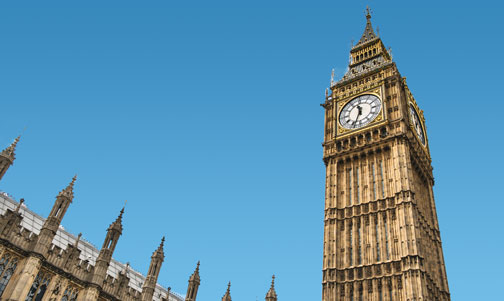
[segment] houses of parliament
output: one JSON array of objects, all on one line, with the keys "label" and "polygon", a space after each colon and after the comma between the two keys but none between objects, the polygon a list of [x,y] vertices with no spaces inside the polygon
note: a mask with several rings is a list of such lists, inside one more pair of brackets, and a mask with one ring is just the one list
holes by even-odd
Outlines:
[{"label": "houses of parliament", "polygon": [[[424,115],[379,36],[374,33],[368,8],[363,36],[350,50],[351,59],[347,73],[337,82],[333,77],[322,106],[325,110],[323,156],[326,172],[322,277],[322,301],[377,301],[450,300],[439,228],[433,192],[434,181]],[[195,301],[200,283],[199,262],[189,279],[186,295],[182,296],[159,284],[158,277],[164,258],[164,238],[152,255],[148,272],[145,276],[112,257],[123,230],[122,223],[124,207],[110,225],[100,250],[81,238],[65,231],[60,225],[74,198],[75,176],[68,185],[59,192],[47,217],[41,217],[27,208],[23,199],[17,200],[5,193],[0,193],[0,300],[71,301],[119,300],[134,301]],[[0,182],[15,160],[15,151],[20,137],[0,152]],[[273,278],[265,297],[265,301],[277,301]],[[231,301],[230,282],[221,301]]]}]

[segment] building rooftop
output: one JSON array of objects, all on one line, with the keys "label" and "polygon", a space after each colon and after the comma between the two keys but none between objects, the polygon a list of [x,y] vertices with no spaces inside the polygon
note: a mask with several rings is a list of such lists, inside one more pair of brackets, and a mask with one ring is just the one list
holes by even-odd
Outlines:
[{"label": "building rooftop", "polygon": [[[119,273],[126,270],[126,273],[130,280],[128,286],[140,293],[142,290],[142,286],[145,280],[145,276],[125,264],[113,259],[112,259],[108,268],[107,274],[118,280]],[[45,221],[45,219],[29,209],[23,204],[19,210],[23,217],[21,224],[22,228],[28,231],[38,235]],[[77,247],[81,252],[79,257],[82,261],[87,262],[94,266],[100,251],[94,245],[82,238],[81,237]],[[69,244],[74,245],[78,237],[70,233],[69,234],[61,225],[56,234],[52,243],[63,250],[67,248]],[[0,214],[4,214],[9,209],[14,211],[19,204],[16,200],[7,193],[0,191]],[[153,301],[160,301],[167,296],[168,290],[159,284],[157,284],[154,295]],[[170,290],[170,301],[183,301],[185,297]]]}]

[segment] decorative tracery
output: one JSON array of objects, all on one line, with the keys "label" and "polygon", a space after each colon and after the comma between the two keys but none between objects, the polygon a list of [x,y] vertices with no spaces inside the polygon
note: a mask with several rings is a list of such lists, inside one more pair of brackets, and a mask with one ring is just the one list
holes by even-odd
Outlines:
[{"label": "decorative tracery", "polygon": [[26,301],[41,301],[46,291],[52,276],[44,271],[40,271],[36,277],[25,300]]},{"label": "decorative tracery", "polygon": [[18,258],[8,253],[5,253],[0,260],[0,296],[2,295],[9,281],[17,266],[18,262]]},{"label": "decorative tracery", "polygon": [[79,292],[77,288],[70,285],[65,289],[65,290],[63,295],[61,299],[61,301],[76,301]]}]

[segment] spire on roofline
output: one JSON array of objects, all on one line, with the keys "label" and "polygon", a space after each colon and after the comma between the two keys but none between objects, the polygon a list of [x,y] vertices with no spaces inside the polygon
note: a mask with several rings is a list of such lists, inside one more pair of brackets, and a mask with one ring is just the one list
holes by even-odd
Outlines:
[{"label": "spire on roofline", "polygon": [[160,244],[156,250],[153,254],[152,257],[160,257],[164,259],[164,248],[165,236],[163,236]]},{"label": "spire on roofline", "polygon": [[230,289],[231,283],[230,281],[228,284],[227,290],[224,296],[223,295],[222,301],[232,301],[230,293]]},{"label": "spire on roofline", "polygon": [[365,29],[363,35],[354,47],[356,47],[376,38],[377,38],[377,36],[374,31],[371,22],[371,11],[369,7],[367,5],[366,12],[366,19],[367,21]]},{"label": "spire on roofline", "polygon": [[122,233],[123,228],[122,225],[122,217],[124,213],[125,208],[123,205],[123,207],[120,212],[120,213],[114,222],[109,226],[109,230],[114,229]]},{"label": "spire on roofline", "polygon": [[273,275],[272,278],[271,286],[268,292],[267,293],[266,297],[266,301],[276,301],[277,299],[277,295],[274,287],[275,275]]},{"label": "spire on roofline", "polygon": [[77,175],[75,175],[72,179],[68,186],[62,190],[59,194],[61,196],[65,196],[71,199],[70,200],[74,199],[73,198],[73,188],[77,178]]},{"label": "spire on roofline", "polygon": [[199,272],[200,261],[198,261],[197,266],[195,270],[191,276],[189,281],[198,281],[199,283],[200,279]]},{"label": "spire on roofline", "polygon": [[11,161],[14,161],[15,157],[15,151],[17,144],[19,141],[21,136],[18,136],[10,145],[1,152],[1,155],[11,159]]}]

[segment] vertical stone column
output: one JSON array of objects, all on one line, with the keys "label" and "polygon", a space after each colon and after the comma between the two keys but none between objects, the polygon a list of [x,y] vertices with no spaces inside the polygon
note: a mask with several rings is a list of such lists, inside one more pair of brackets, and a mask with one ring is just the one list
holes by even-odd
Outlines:
[{"label": "vertical stone column", "polygon": [[95,286],[89,286],[91,287],[87,287],[84,291],[80,292],[78,296],[77,301],[94,301],[98,300],[99,294],[99,288]]},{"label": "vertical stone column", "polygon": [[4,292],[2,299],[9,301],[20,300],[24,300],[26,297],[30,289],[32,284],[40,269],[42,263],[41,258],[33,256],[29,256],[23,260],[21,265],[17,267],[16,271],[15,271],[13,276],[9,282]]}]

